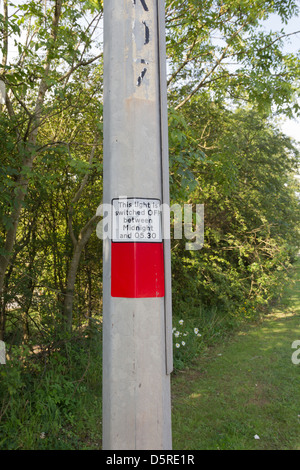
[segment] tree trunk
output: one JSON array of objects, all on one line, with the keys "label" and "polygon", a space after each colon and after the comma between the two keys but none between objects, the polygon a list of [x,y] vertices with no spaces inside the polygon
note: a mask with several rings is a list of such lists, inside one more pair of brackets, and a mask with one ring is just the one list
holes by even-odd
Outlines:
[{"label": "tree trunk", "polygon": [[[52,36],[53,42],[49,48],[44,67],[44,77],[41,79],[35,107],[34,117],[32,123],[31,131],[29,133],[27,142],[24,143],[24,146],[19,146],[19,151],[25,155],[29,153],[29,157],[24,157],[22,166],[23,172],[17,183],[16,194],[14,201],[13,210],[10,217],[11,225],[7,232],[4,247],[4,255],[0,255],[0,334],[4,335],[5,318],[3,314],[4,302],[3,293],[5,274],[11,258],[14,246],[22,208],[25,197],[28,189],[29,179],[24,175],[31,172],[35,155],[35,149],[37,137],[42,115],[42,110],[46,94],[49,87],[47,80],[49,73],[52,60],[51,54],[56,42],[57,36],[57,30],[61,14],[62,0],[56,0],[55,11],[52,21]],[[4,38],[4,53],[2,61],[2,66],[6,65],[7,59],[7,50],[8,32],[6,27]],[[6,95],[6,107],[11,118],[15,117],[13,108],[7,93]],[[7,1],[5,0],[4,5],[4,19],[8,22],[8,16]]]},{"label": "tree trunk", "polygon": [[70,266],[67,275],[66,292],[64,300],[63,311],[63,315],[64,317],[66,330],[69,332],[72,330],[73,308],[75,287],[76,277],[80,259],[81,254],[93,231],[95,229],[95,225],[98,219],[98,216],[93,216],[87,223],[81,231],[79,235],[78,240],[74,245],[74,249],[72,258]]},{"label": "tree trunk", "polygon": [[27,181],[22,178],[21,179],[19,192],[18,190],[15,201],[15,208],[11,216],[11,221],[12,225],[7,231],[5,243],[4,248],[5,255],[0,255],[0,322],[0,339],[4,340],[3,337],[5,330],[5,316],[4,287],[5,275],[10,262],[14,245],[22,207],[25,195],[25,191],[21,189],[25,187],[27,191],[28,183],[28,179]]},{"label": "tree trunk", "polygon": [[82,248],[81,249],[78,243],[74,250],[70,266],[68,271],[67,278],[66,292],[64,300],[63,311],[65,322],[66,330],[71,332],[72,326],[74,296],[75,288],[76,276],[80,259]]},{"label": "tree trunk", "polygon": [[3,299],[1,299],[0,309],[1,307],[0,314],[0,340],[4,341],[5,327],[5,322],[6,318],[5,311],[5,305]]}]

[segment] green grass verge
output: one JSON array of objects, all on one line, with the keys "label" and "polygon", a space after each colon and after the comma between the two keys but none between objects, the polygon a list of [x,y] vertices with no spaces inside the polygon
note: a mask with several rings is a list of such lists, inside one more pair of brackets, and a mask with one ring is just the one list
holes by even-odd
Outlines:
[{"label": "green grass verge", "polygon": [[228,450],[300,450],[300,365],[292,364],[292,343],[296,340],[300,340],[300,292],[299,288],[300,264],[295,269],[294,283],[287,289],[280,307],[275,310],[258,325],[245,325],[241,331],[222,344],[213,347],[200,356],[191,369],[180,371],[173,377],[172,384],[173,422],[173,448],[179,450],[209,450],[213,449]]},{"label": "green grass verge", "polygon": [[[243,328],[234,311],[229,318],[215,310],[185,311],[183,317],[174,318],[175,372],[172,377],[173,448],[178,450],[241,449],[300,449],[300,365],[292,364],[292,343],[300,338],[300,292],[297,283],[291,283],[285,293],[280,306],[261,321],[257,321],[258,316],[248,316],[247,321],[256,319],[256,324],[243,323]],[[0,369],[0,450],[45,450],[64,449],[73,450],[101,449],[102,398],[101,393],[101,332],[96,329],[90,338],[79,338],[49,355],[43,350],[41,357],[33,355],[23,344],[11,350],[8,364]],[[300,274],[300,262],[295,267],[295,279],[299,285]],[[241,314],[246,313],[246,306],[241,306]]]}]

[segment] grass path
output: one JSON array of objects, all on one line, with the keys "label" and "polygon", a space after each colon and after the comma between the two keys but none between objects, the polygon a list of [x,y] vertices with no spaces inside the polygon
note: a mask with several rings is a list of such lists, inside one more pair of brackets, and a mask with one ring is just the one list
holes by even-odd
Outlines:
[{"label": "grass path", "polygon": [[282,304],[269,315],[258,325],[249,325],[225,343],[211,349],[206,356],[200,358],[194,368],[177,374],[173,379],[172,385],[173,415],[173,448],[179,450],[208,450],[212,449],[229,450],[300,450],[300,365],[292,364],[292,354],[297,351],[291,347],[293,342],[300,339],[300,262],[295,269],[294,282],[288,286]]}]

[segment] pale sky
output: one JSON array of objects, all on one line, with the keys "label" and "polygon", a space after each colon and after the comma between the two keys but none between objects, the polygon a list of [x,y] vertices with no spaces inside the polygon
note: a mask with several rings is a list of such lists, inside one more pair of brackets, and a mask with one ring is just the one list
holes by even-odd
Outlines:
[{"label": "pale sky", "polygon": [[300,142],[300,120],[299,118],[296,120],[286,120],[286,122],[280,125],[280,127],[285,134]]}]

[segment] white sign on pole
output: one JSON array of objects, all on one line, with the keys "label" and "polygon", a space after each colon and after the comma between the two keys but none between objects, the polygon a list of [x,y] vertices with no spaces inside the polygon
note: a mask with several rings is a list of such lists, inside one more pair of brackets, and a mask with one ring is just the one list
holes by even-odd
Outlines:
[{"label": "white sign on pole", "polygon": [[161,211],[160,207],[161,203],[159,199],[141,198],[118,198],[113,200],[112,237],[112,241],[117,242],[141,242],[145,243],[162,242],[161,223]]},{"label": "white sign on pole", "polygon": [[0,364],[6,364],[6,360],[5,343],[2,341],[0,341]]},{"label": "white sign on pole", "polygon": [[5,104],[5,84],[4,82],[0,80],[0,104],[3,105]]}]

